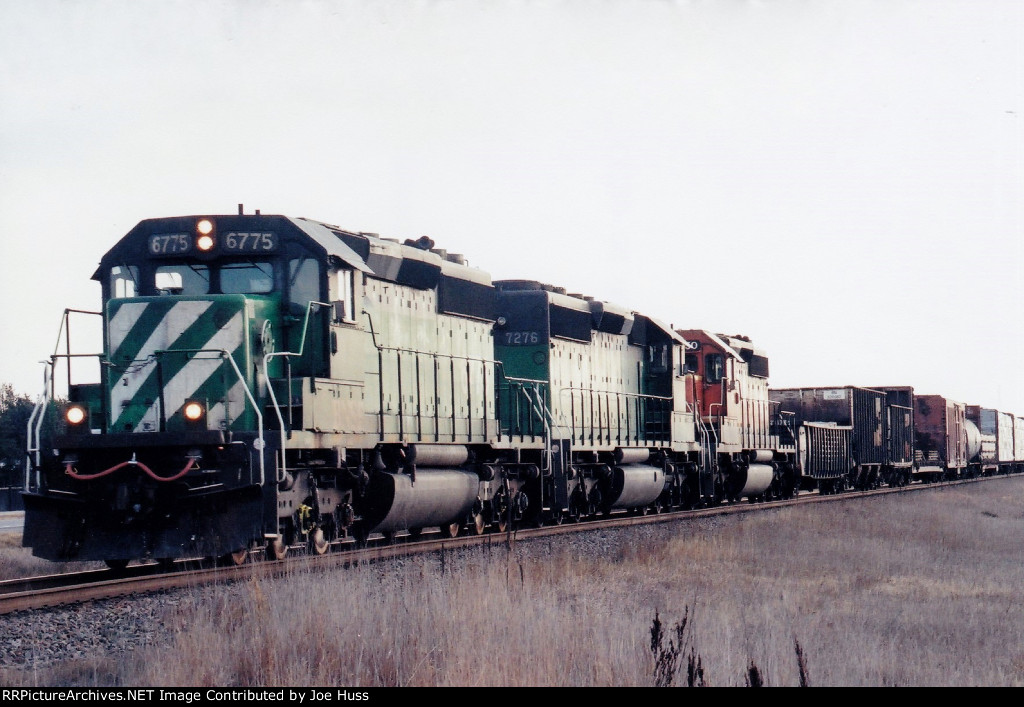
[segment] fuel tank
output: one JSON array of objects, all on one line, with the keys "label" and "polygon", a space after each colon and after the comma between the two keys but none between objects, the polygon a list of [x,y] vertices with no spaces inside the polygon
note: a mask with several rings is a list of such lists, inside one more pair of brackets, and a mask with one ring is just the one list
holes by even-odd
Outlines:
[{"label": "fuel tank", "polygon": [[411,475],[379,471],[371,474],[365,504],[361,509],[367,531],[388,532],[413,528],[436,527],[465,518],[471,511],[477,499],[480,483],[477,474],[454,469],[425,469],[416,471],[414,482]]},{"label": "fuel tank", "polygon": [[608,490],[608,496],[605,505],[607,509],[620,508],[634,508],[646,506],[654,502],[664,490],[666,479],[664,470],[658,467],[638,464],[624,464],[613,468]]},{"label": "fuel tank", "polygon": [[764,464],[750,464],[747,470],[745,484],[739,496],[755,496],[764,493],[771,485],[774,475],[774,470],[772,466]]}]

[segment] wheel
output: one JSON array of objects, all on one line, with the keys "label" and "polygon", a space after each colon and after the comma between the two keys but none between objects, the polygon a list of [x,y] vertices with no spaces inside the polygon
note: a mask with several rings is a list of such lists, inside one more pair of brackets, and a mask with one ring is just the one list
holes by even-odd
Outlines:
[{"label": "wheel", "polygon": [[106,559],[104,562],[108,568],[116,572],[122,571],[126,568],[130,561],[131,560],[118,558],[116,559]]},{"label": "wheel", "polygon": [[358,547],[365,547],[369,536],[369,532],[363,522],[359,521],[354,523],[351,527],[351,534]]},{"label": "wheel", "polygon": [[482,513],[475,513],[472,518],[472,523],[469,527],[475,535],[482,535],[486,530],[486,523]]},{"label": "wheel", "polygon": [[510,521],[508,518],[507,514],[501,514],[497,520],[497,526],[499,532],[504,533],[508,531],[511,525]]},{"label": "wheel", "polygon": [[219,564],[230,566],[241,566],[248,560],[249,554],[248,548],[241,548],[224,555],[219,558]]},{"label": "wheel", "polygon": [[288,548],[283,541],[281,537],[275,537],[267,546],[266,551],[268,560],[277,561],[283,560],[287,557]]},{"label": "wheel", "polygon": [[326,553],[330,546],[323,532],[322,528],[317,528],[310,534],[309,546],[312,552],[317,555],[322,555]]},{"label": "wheel", "polygon": [[461,528],[461,523],[457,522],[453,522],[440,526],[441,535],[447,538],[453,538],[458,536]]}]

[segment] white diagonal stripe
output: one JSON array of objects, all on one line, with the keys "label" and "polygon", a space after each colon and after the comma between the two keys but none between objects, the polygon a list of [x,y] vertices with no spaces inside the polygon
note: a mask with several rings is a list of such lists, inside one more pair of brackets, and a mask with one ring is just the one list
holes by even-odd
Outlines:
[{"label": "white diagonal stripe", "polygon": [[[213,303],[209,301],[187,301],[176,303],[159,322],[135,358],[136,361],[143,361],[158,350],[165,349],[182,335],[186,329],[198,319]],[[127,380],[127,385],[113,386],[111,392],[111,410],[116,411],[120,410],[120,401],[133,399],[151,371],[149,366],[141,366],[137,369],[130,369],[122,375],[122,381]],[[140,303],[128,303],[122,308],[138,304],[143,304],[140,309],[133,309],[134,318],[123,331],[128,332],[149,304]],[[112,356],[115,351],[112,337],[110,349]],[[111,325],[111,335],[113,338],[113,319]],[[123,333],[118,344],[123,343]],[[118,319],[120,309],[114,318]]]},{"label": "white diagonal stripe", "polygon": [[109,345],[108,349],[112,356],[119,349],[128,333],[135,324],[148,305],[143,302],[130,302],[122,305],[110,320],[108,328],[109,340]]},{"label": "white diagonal stripe", "polygon": [[[222,429],[221,423],[227,420],[228,411],[233,414],[232,420],[240,417],[248,402],[244,392],[244,383],[239,379],[230,389],[227,394],[227,407],[220,401],[210,409],[207,416],[208,429]],[[223,429],[227,428],[230,424],[224,424]]]},{"label": "white diagonal stripe", "polygon": [[[194,394],[198,389],[222,364],[220,356],[215,353],[197,354],[182,367],[164,387],[163,398],[166,408],[165,417],[169,418],[183,406],[186,399]],[[232,354],[242,342],[243,314],[239,311],[208,341],[199,348],[217,350],[224,349]],[[156,419],[158,401],[155,401],[143,419]],[[144,431],[141,421],[136,432]],[[234,377],[233,369],[228,375]]]}]

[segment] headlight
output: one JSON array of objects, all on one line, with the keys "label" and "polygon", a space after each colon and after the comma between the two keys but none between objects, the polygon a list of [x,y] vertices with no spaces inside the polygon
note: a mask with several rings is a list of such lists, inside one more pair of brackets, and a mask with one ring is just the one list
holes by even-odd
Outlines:
[{"label": "headlight", "polygon": [[186,419],[190,421],[198,421],[203,417],[204,413],[203,405],[197,402],[189,402],[184,406],[183,413]]},{"label": "headlight", "polygon": [[214,225],[212,221],[208,219],[200,219],[196,225],[196,230],[199,235],[196,241],[196,247],[201,251],[205,252],[210,250],[214,247],[215,243]]},{"label": "headlight", "polygon": [[87,417],[85,408],[79,405],[71,405],[65,412],[65,418],[70,425],[76,426],[82,424]]}]

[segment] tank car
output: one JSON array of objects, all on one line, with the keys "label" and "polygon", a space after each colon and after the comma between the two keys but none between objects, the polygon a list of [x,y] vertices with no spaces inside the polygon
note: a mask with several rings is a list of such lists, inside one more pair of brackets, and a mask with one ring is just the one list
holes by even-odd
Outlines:
[{"label": "tank car", "polygon": [[[967,441],[967,468],[966,475],[970,477],[992,475],[999,470],[999,414],[996,410],[976,405],[965,405],[965,433]],[[1012,459],[1012,430],[1011,428],[1010,443],[1010,453]],[[1006,441],[1005,428],[1002,435],[1004,446]]]}]

